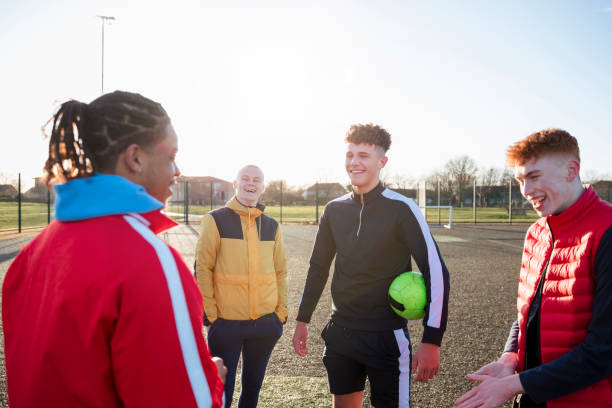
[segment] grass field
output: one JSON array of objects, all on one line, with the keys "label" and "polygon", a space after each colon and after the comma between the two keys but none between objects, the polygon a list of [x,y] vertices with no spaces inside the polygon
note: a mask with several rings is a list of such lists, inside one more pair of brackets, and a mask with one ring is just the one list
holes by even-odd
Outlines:
[{"label": "grass field", "polygon": [[[22,202],[22,206],[21,210],[22,216],[22,228],[28,228],[32,227],[43,226],[47,224],[48,217],[47,203],[42,203]],[[0,201],[0,230],[14,229],[18,229],[18,206],[17,202],[8,202]],[[53,216],[54,207],[51,204],[51,216]]]}]

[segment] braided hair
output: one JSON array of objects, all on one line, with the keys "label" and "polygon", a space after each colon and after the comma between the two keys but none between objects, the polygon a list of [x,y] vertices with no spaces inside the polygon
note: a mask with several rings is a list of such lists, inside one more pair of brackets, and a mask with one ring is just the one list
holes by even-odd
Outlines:
[{"label": "braided hair", "polygon": [[63,103],[53,118],[49,147],[49,155],[44,168],[46,185],[90,176],[97,172],[113,172],[119,155],[131,144],[146,146],[165,137],[165,129],[171,121],[161,105],[139,94],[119,91],[100,96],[89,104],[73,100]]}]

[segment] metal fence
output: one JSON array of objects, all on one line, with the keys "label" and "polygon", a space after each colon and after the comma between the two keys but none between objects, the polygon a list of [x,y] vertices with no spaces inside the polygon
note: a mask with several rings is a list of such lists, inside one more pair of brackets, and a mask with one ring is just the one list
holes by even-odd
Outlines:
[{"label": "metal fence", "polygon": [[[422,185],[417,191],[416,199],[421,205],[436,206],[453,206],[453,223],[530,223],[536,220],[538,216],[520,192],[519,185],[513,180],[509,180],[507,184],[499,185],[479,185],[475,182],[459,187],[455,184],[445,186],[440,182],[426,184],[424,189]],[[427,218],[431,223],[433,217],[428,214]],[[423,193],[426,199],[422,198]]]},{"label": "metal fence", "polygon": [[[455,186],[444,187],[439,183],[425,183],[424,188],[406,189],[389,188],[407,197],[414,199],[422,208],[429,223],[435,225],[447,225],[451,216],[450,206],[452,210],[452,223],[490,223],[521,224],[534,222],[539,217],[522,195],[517,182],[512,180],[503,185],[485,186],[474,183],[465,186],[460,190]],[[272,195],[268,187],[261,201],[266,205],[266,214],[276,219],[281,223],[317,224],[325,205],[330,201],[348,192],[347,186],[343,186],[338,183],[315,183],[308,188],[297,190],[280,183]],[[202,192],[202,186],[198,186],[188,181],[183,180],[179,182],[167,208],[170,215],[181,222],[197,224],[204,213],[222,207],[231,196],[232,192],[226,192],[223,200],[211,182]],[[612,197],[612,187],[595,188],[600,196],[609,202]]]},{"label": "metal fence", "polygon": [[[315,183],[311,187],[299,190],[288,188],[283,182],[274,184],[273,189],[269,186],[266,187],[266,192],[260,201],[266,206],[265,213],[283,223],[317,224],[324,206],[330,201],[347,193],[346,187],[336,183]],[[166,213],[182,223],[198,223],[202,216],[211,210],[222,207],[234,195],[232,190],[211,182],[204,183],[179,180],[174,189],[174,193],[167,204]]]},{"label": "metal fence", "polygon": [[[455,186],[444,186],[439,182],[425,183],[414,189],[404,189],[390,188],[416,201],[422,207],[428,222],[433,225],[448,225],[451,212],[448,207],[452,207],[452,223],[502,223],[511,224],[530,223],[539,218],[531,206],[521,195],[518,184],[513,180],[504,185],[484,186],[473,183],[459,189]],[[267,186],[262,200],[266,207],[266,214],[276,219],[281,223],[317,224],[325,205],[330,201],[347,193],[349,188],[338,183],[315,183],[308,187],[299,189],[287,187],[284,182],[276,182]],[[35,186],[23,192],[21,173],[16,187],[0,189],[0,232],[18,232],[47,225],[53,218],[54,206],[54,196],[39,179],[35,179]],[[165,210],[168,215],[181,222],[197,225],[202,216],[213,209],[222,207],[233,195],[231,183],[216,179],[208,182],[181,180],[174,186],[174,193],[168,202]],[[595,188],[600,197],[609,202],[612,198],[612,182]]]},{"label": "metal fence", "polygon": [[54,196],[40,179],[36,179],[33,187],[24,191],[21,174],[18,174],[17,186],[11,185],[4,185],[0,195],[0,231],[13,232],[21,232],[28,229],[39,228],[48,224],[52,220],[54,209],[53,205],[54,201]]},{"label": "metal fence", "polygon": [[[459,189],[456,185],[444,187],[440,182],[430,183],[416,190],[415,200],[423,205],[434,206],[453,206],[453,223],[503,223],[512,224],[533,223],[538,217],[530,203],[522,196],[518,183],[513,179],[502,185],[478,185],[475,181]],[[594,186],[597,193],[604,200],[611,202],[612,194],[612,183],[604,182]],[[435,215],[428,214],[433,210],[428,210],[427,218],[430,223],[436,219]]]}]

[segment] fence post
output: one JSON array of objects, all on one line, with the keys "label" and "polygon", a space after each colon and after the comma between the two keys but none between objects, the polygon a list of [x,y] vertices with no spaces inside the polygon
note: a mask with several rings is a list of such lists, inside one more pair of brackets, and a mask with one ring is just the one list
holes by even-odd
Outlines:
[{"label": "fence post", "polygon": [[474,179],[473,188],[473,223],[475,224],[477,223],[476,216],[476,179]]},{"label": "fence post", "polygon": [[211,179],[210,184],[210,211],[214,210],[213,209],[213,183]]},{"label": "fence post", "polygon": [[50,207],[50,202],[51,200],[50,191],[51,190],[47,189],[47,219],[49,225],[50,223],[50,218],[51,220],[50,212],[51,214]]},{"label": "fence post", "polygon": [[512,182],[513,181],[509,180],[509,205],[508,209],[509,219],[509,223],[511,226],[512,222]]},{"label": "fence post", "polygon": [[186,179],[184,182],[184,194],[185,198],[184,203],[184,221],[187,226],[189,222],[188,219],[189,211],[188,213],[189,201],[189,194],[188,183]]},{"label": "fence post", "polygon": [[283,222],[283,211],[282,213],[283,205],[283,182],[281,179],[280,184],[280,224],[284,223]]},{"label": "fence post", "polygon": [[319,222],[319,201],[318,186],[318,182],[316,182],[315,185],[315,205],[316,207],[315,222],[317,226]]},{"label": "fence post", "polygon": [[440,199],[440,181],[438,178],[437,183],[437,197],[438,215],[438,225],[441,225],[441,218]]},{"label": "fence post", "polygon": [[18,232],[21,233],[22,229],[22,214],[21,207],[22,203],[21,196],[21,173],[19,173],[18,176]]}]

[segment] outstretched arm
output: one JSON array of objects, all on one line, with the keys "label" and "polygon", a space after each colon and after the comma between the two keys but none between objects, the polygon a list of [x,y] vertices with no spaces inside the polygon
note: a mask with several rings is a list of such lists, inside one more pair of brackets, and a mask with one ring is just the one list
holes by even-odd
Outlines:
[{"label": "outstretched arm", "polygon": [[[475,373],[468,375],[469,379],[483,382],[478,386],[465,394],[456,401],[456,405],[463,408],[482,405],[469,405],[469,401],[476,402],[489,395],[497,393],[502,396],[505,391],[519,393],[526,392],[534,402],[539,403],[564,396],[585,388],[606,378],[612,376],[612,365],[608,363],[612,360],[612,228],[606,232],[597,251],[595,263],[595,297],[593,303],[592,318],[585,341],[576,346],[568,353],[546,364],[524,371],[519,374],[507,375],[516,365],[517,355],[507,350],[497,362],[487,365]],[[511,330],[506,349],[512,351],[512,338],[514,330]],[[487,375],[482,375],[485,370]]]},{"label": "outstretched arm", "polygon": [[455,406],[459,408],[495,408],[500,406],[519,393],[525,392],[517,374],[500,378],[484,375],[474,375],[472,379],[482,383],[462,396],[455,401]]},{"label": "outstretched arm", "polygon": [[306,280],[298,312],[296,328],[293,339],[294,348],[297,354],[303,357],[308,353],[307,341],[308,333],[306,324],[309,323],[312,315],[328,279],[331,262],[336,253],[336,247],[327,216],[328,212],[327,207],[321,217],[320,223],[312,253]]}]

